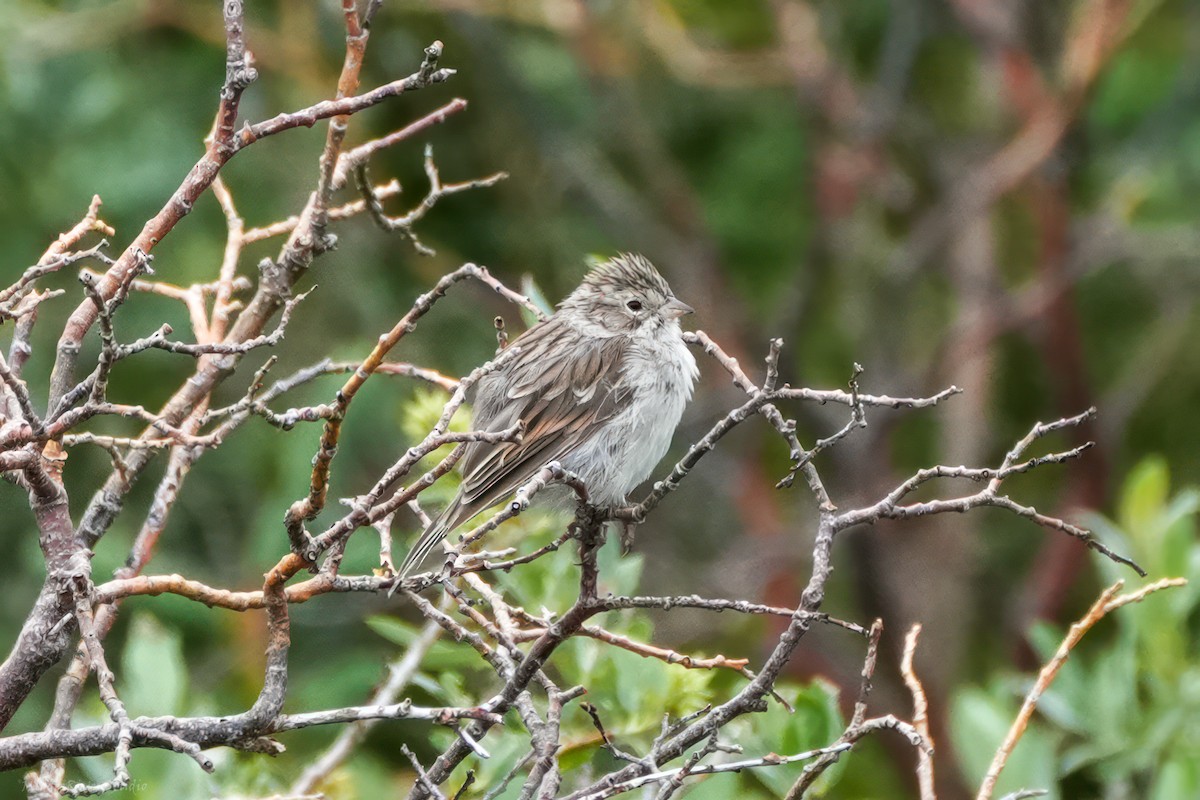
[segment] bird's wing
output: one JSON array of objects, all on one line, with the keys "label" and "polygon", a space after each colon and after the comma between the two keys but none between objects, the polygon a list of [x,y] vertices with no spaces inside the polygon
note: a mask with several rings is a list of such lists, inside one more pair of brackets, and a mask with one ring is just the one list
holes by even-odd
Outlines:
[{"label": "bird's wing", "polygon": [[[506,367],[484,377],[475,389],[473,429],[496,433],[523,422],[523,435],[520,443],[469,443],[461,461],[464,478],[456,497],[424,532],[402,563],[399,575],[406,576],[422,562],[437,543],[462,524],[520,487],[548,462],[563,459],[629,402],[634,393],[623,370],[627,341],[623,336],[604,339],[586,337],[562,319],[554,317],[533,327],[508,346],[522,348]],[[562,353],[580,354],[565,360]]]},{"label": "bird's wing", "polygon": [[[508,368],[482,381],[476,400],[475,429],[499,432],[521,421],[525,430],[520,443],[471,444],[463,459],[463,481],[459,498],[463,516],[456,522],[460,523],[519,488],[549,461],[562,459],[590,437],[595,430],[627,404],[633,392],[624,373],[626,337],[597,338],[586,337],[570,325],[554,318],[528,331],[511,344],[523,348]],[[564,359],[563,353],[580,354]]]}]

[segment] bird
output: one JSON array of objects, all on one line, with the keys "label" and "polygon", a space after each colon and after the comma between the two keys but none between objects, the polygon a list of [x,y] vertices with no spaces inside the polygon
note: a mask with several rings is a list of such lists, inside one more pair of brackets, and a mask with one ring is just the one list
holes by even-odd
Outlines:
[{"label": "bird", "polygon": [[401,564],[399,578],[406,578],[445,537],[477,515],[505,499],[553,461],[582,480],[591,505],[611,508],[625,505],[627,494],[645,480],[666,452],[699,376],[696,361],[683,339],[680,318],[694,310],[676,297],[666,281],[648,259],[639,254],[621,253],[593,267],[550,317],[530,327],[507,346],[519,350],[500,367],[481,378],[474,388],[472,429],[494,433],[522,425],[520,441],[492,444],[476,441],[467,443],[461,461],[462,482],[454,498],[428,526]]}]

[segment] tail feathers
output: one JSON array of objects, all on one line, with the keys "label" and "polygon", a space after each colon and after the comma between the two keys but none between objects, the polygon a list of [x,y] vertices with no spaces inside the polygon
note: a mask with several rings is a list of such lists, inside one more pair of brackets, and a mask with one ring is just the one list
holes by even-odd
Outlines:
[{"label": "tail feathers", "polygon": [[432,550],[457,528],[471,516],[456,498],[427,528],[406,556],[399,570],[399,578],[406,578],[426,560]]},{"label": "tail feathers", "polygon": [[444,539],[449,531],[439,518],[426,530],[406,556],[399,570],[399,578],[405,578],[424,561],[432,549]]}]

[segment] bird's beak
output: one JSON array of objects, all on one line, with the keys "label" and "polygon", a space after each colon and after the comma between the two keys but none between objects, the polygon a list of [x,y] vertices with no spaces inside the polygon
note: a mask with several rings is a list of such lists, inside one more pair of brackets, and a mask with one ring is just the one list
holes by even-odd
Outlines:
[{"label": "bird's beak", "polygon": [[694,312],[692,307],[673,297],[662,307],[662,311],[668,319],[675,319]]}]

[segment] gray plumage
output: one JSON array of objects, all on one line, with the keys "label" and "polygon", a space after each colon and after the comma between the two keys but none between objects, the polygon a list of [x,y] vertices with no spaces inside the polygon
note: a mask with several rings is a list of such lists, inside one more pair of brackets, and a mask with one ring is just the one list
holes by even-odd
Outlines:
[{"label": "gray plumage", "polygon": [[468,443],[461,462],[463,481],[456,496],[425,531],[400,567],[401,577],[408,575],[445,536],[515,491],[552,460],[581,477],[595,505],[614,506],[626,503],[626,494],[646,479],[665,453],[698,376],[697,364],[682,339],[678,318],[692,309],[679,301],[649,261],[638,254],[621,254],[591,270],[580,286],[559,304],[557,312],[511,342],[521,350],[505,367],[484,377],[475,388],[473,429],[496,433],[521,421],[525,428],[521,443]]}]

